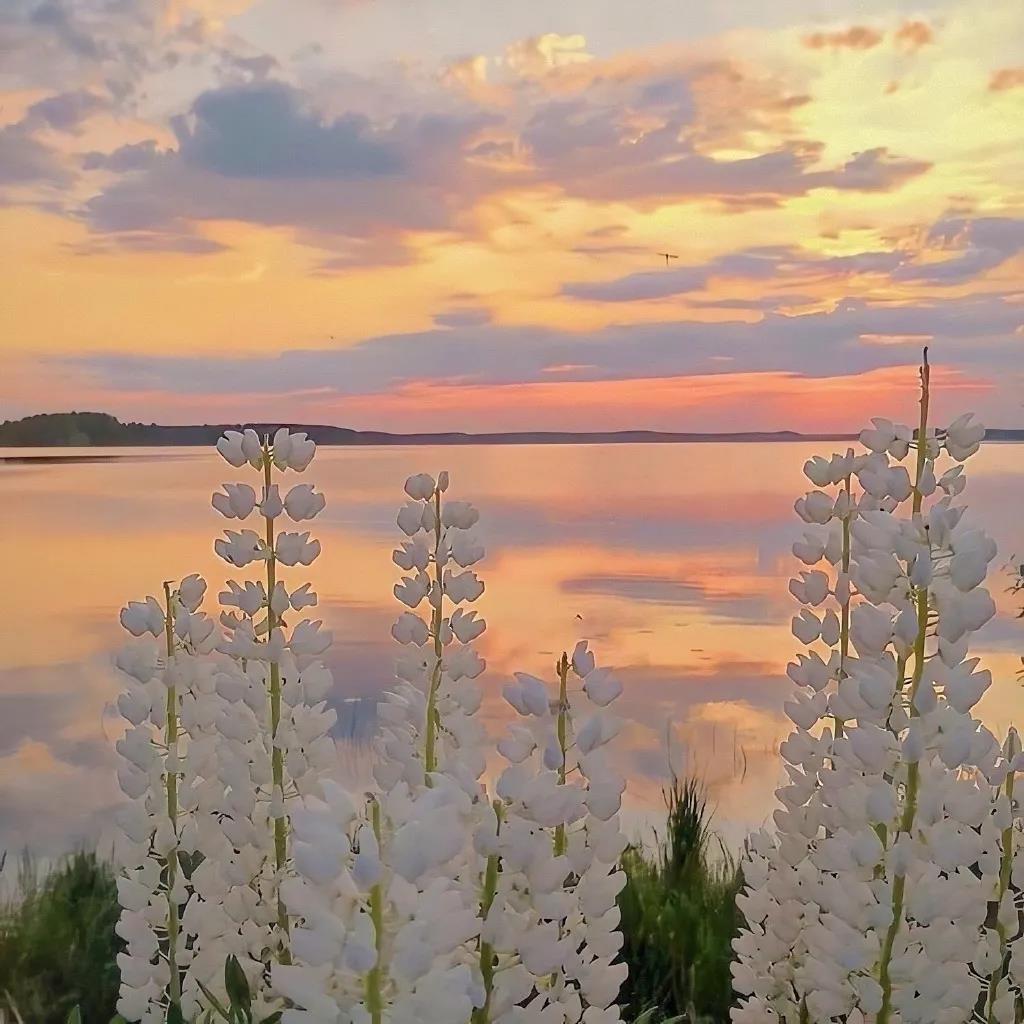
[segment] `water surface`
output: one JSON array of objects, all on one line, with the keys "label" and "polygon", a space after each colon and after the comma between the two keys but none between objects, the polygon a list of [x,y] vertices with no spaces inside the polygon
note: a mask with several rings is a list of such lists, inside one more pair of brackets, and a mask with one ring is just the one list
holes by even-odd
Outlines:
[{"label": "water surface", "polygon": [[[336,636],[331,655],[344,773],[365,771],[364,740],[373,725],[373,699],[391,683],[394,649],[388,629],[399,608],[390,591],[399,574],[390,560],[402,483],[409,472],[451,470],[454,495],[477,503],[488,557],[477,567],[488,587],[478,606],[490,625],[479,646],[487,661],[485,715],[493,733],[511,713],[498,697],[502,683],[517,669],[549,677],[556,654],[584,635],[604,662],[617,666],[627,687],[618,709],[628,720],[617,754],[629,779],[627,806],[633,827],[656,817],[668,768],[697,770],[706,779],[719,826],[731,841],[769,819],[779,775],[775,746],[788,730],[780,708],[789,688],[783,671],[794,647],[788,624],[796,606],[786,587],[794,563],[788,547],[800,529],[791,505],[805,487],[800,470],[805,458],[828,445],[789,443],[322,448],[307,475],[328,495],[328,507],[314,525],[325,551],[311,569],[288,570],[293,581],[311,578],[322,599],[319,612]],[[104,842],[116,800],[114,741],[121,727],[111,704],[120,686],[109,660],[123,637],[116,616],[125,600],[159,592],[161,582],[197,571],[208,577],[214,595],[227,574],[211,545],[226,522],[209,506],[209,494],[224,480],[244,479],[208,449],[4,450],[19,460],[0,463],[0,525],[4,567],[0,599],[0,849],[27,847],[47,855],[79,842]],[[970,464],[970,510],[1000,542],[1000,564],[1024,549],[1022,448],[1012,444],[989,444]],[[1016,679],[1024,632],[1004,574],[991,584],[1001,613],[979,636],[978,651],[997,679],[982,705],[983,717],[999,727],[1024,719],[1024,696]]]}]

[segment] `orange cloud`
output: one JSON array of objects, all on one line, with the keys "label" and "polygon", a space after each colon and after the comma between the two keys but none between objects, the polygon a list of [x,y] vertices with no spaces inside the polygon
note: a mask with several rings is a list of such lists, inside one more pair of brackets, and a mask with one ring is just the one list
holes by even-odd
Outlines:
[{"label": "orange cloud", "polygon": [[695,107],[694,131],[702,152],[733,148],[742,149],[752,135],[783,139],[795,135],[793,113],[811,102],[811,96],[802,92],[793,92],[777,79],[757,75],[733,60],[722,59],[703,64],[689,74],[689,84]]},{"label": "orange cloud", "polygon": [[910,50],[916,50],[934,41],[934,34],[932,28],[925,22],[917,20],[904,22],[895,34],[896,44]]},{"label": "orange cloud", "polygon": [[1024,67],[1019,68],[1008,68],[1000,69],[992,73],[988,87],[990,91],[1006,91],[1024,85]]},{"label": "orange cloud", "polygon": [[829,32],[817,32],[803,38],[803,42],[806,47],[813,49],[833,49],[846,48],[858,50],[865,50],[870,49],[880,44],[883,38],[882,33],[867,26],[852,26],[848,29]]}]

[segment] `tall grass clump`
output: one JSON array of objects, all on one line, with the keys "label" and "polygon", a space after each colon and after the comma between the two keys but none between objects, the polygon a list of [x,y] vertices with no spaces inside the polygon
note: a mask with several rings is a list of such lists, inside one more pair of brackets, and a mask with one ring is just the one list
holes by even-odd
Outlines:
[{"label": "tall grass clump", "polygon": [[727,1020],[732,996],[730,972],[731,946],[739,921],[735,900],[741,881],[736,862],[712,831],[704,787],[698,778],[674,779],[664,792],[667,815],[663,832],[658,832],[653,852],[636,845],[623,852],[622,865],[627,881],[619,899],[624,939],[623,957],[630,969],[621,995],[626,1019],[650,1010],[652,1023],[676,1014],[691,1022],[722,1022]]},{"label": "tall grass clump", "polygon": [[107,1023],[114,1015],[120,977],[115,958],[122,945],[114,930],[119,911],[113,869],[91,852],[76,852],[45,874],[28,855],[22,861],[18,875],[18,893],[0,909],[0,1020],[30,1024],[64,1024],[72,1008],[79,1006],[83,1021]]}]

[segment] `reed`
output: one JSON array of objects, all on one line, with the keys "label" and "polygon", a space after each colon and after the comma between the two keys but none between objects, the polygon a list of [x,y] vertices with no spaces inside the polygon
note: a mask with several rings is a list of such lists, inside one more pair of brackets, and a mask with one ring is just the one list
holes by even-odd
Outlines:
[{"label": "reed", "polygon": [[122,945],[113,930],[119,914],[113,868],[92,852],[78,851],[61,860],[47,872],[26,853],[19,863],[17,893],[0,906],[0,1021],[29,1024],[64,1024],[75,1005],[80,1008],[82,1021],[106,1023],[114,1016],[119,980],[116,956]]}]

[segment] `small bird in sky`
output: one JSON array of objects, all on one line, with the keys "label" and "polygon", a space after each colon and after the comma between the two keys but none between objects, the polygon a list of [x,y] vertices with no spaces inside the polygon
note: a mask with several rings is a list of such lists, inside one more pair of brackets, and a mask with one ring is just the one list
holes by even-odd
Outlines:
[{"label": "small bird in sky", "polygon": [[679,255],[666,252],[659,252],[657,255],[664,257],[666,262],[666,267],[668,267],[670,259],[679,259]]}]

